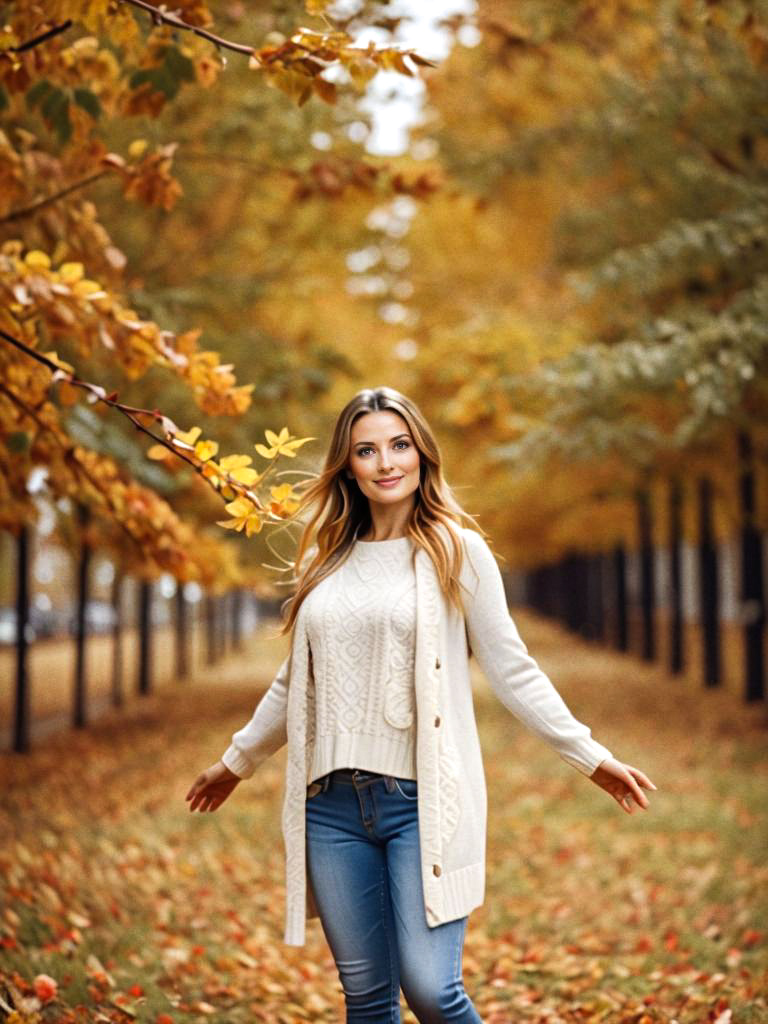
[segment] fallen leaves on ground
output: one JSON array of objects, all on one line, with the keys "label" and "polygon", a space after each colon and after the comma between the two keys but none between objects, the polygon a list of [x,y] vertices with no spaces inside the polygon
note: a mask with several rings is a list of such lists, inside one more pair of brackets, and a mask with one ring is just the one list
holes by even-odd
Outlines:
[{"label": "fallen leaves on ground", "polygon": [[[464,955],[464,982],[485,1024],[594,1024],[735,1024],[768,1021],[766,814],[765,709],[741,705],[737,694],[707,692],[626,655],[582,643],[552,624],[521,612],[515,616],[529,647],[577,715],[620,759],[644,769],[658,786],[649,809],[629,815],[508,714],[477,672],[476,709],[484,752],[489,799],[486,902],[470,916]],[[183,798],[195,776],[220,755],[270,679],[246,651],[195,681],[143,699],[87,730],[52,739],[27,756],[3,754],[0,943],[0,1019],[7,1024],[152,1024],[338,1021],[345,1017],[339,980],[318,920],[310,922],[305,948],[283,945],[283,849],[279,825],[284,751],[269,761],[213,814],[190,813]],[[403,1001],[404,1021],[415,1020]]]}]

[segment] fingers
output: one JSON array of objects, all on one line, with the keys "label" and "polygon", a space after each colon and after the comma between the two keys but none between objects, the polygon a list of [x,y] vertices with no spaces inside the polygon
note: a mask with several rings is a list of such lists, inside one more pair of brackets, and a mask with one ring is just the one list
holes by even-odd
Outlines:
[{"label": "fingers", "polygon": [[648,777],[640,770],[629,765],[623,765],[625,770],[620,777],[627,787],[628,791],[621,794],[617,799],[621,807],[628,813],[634,813],[633,797],[636,805],[644,809],[650,806],[649,800],[639,787],[656,790],[657,788]]},{"label": "fingers", "polygon": [[641,785],[645,788],[655,790],[657,789],[656,785],[652,782],[646,774],[639,769],[634,768],[630,766],[627,766],[628,770],[632,773]]},{"label": "fingers", "polygon": [[194,798],[196,794],[200,792],[206,781],[205,773],[201,773],[194,781],[185,797],[185,800],[189,800]]}]

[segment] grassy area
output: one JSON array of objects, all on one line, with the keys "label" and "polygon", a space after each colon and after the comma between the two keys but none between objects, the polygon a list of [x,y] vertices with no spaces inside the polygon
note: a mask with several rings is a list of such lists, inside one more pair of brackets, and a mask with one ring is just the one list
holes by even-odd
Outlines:
[{"label": "grassy area", "polygon": [[[504,710],[478,672],[476,698],[489,793],[487,902],[470,916],[465,953],[465,984],[486,1023],[591,1021],[750,1024],[768,1021],[766,811],[765,708],[743,706],[730,694],[695,689],[637,660],[581,643],[549,623],[519,612],[516,618],[527,644],[575,712],[618,757],[645,770],[658,787],[648,811],[627,815],[605,793],[563,761]],[[183,797],[197,773],[218,758],[282,660],[282,642],[258,639],[243,654],[102,720],[90,730],[64,735],[28,756],[0,755],[4,783],[1,816],[0,994],[7,1005],[33,995],[32,979],[43,973],[58,982],[58,996],[39,1009],[41,1022],[138,1021],[142,1024],[336,1021],[344,1018],[340,985],[318,921],[310,922],[306,948],[282,945],[283,850],[279,827],[284,753],[277,754],[215,814],[190,814]],[[29,1002],[17,1022],[34,1021],[34,1003]]]}]

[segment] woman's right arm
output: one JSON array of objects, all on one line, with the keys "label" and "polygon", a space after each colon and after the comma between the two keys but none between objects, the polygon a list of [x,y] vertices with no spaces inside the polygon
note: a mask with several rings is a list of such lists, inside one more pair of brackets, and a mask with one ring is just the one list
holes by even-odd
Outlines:
[{"label": "woman's right arm", "polygon": [[220,759],[227,768],[241,779],[249,778],[260,764],[277,751],[287,742],[286,719],[290,652],[283,662],[270,686],[258,704],[249,722],[232,735],[231,743]]}]

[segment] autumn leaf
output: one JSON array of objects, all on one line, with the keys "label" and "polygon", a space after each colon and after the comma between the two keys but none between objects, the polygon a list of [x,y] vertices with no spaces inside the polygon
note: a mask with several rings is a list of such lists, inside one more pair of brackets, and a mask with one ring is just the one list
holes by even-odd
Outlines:
[{"label": "autumn leaf", "polygon": [[287,427],[283,427],[279,435],[268,429],[264,431],[266,438],[269,443],[269,447],[259,443],[254,446],[257,452],[265,458],[273,459],[281,454],[295,458],[296,450],[307,441],[316,439],[312,437],[296,439],[290,435]]},{"label": "autumn leaf", "polygon": [[262,529],[263,522],[261,514],[254,507],[253,503],[245,498],[240,497],[225,505],[225,509],[234,517],[230,520],[222,521],[217,521],[217,525],[240,532],[244,531],[249,538],[253,533],[258,532]]}]

